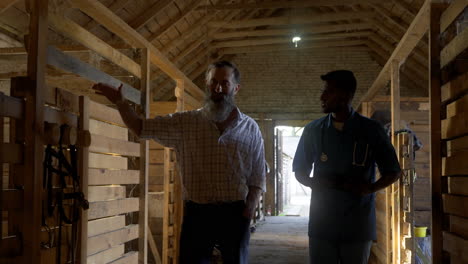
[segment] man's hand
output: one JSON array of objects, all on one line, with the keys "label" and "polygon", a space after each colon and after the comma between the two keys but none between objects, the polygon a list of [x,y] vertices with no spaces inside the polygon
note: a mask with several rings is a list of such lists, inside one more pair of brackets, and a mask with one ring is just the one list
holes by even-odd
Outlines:
[{"label": "man's hand", "polygon": [[122,92],[121,92],[123,84],[120,85],[117,89],[114,87],[102,83],[98,83],[93,85],[92,89],[96,90],[97,94],[104,95],[108,100],[114,104],[116,104],[121,101],[123,100]]},{"label": "man's hand", "polygon": [[255,214],[255,211],[257,204],[256,202],[251,200],[247,200],[246,203],[243,213],[242,212],[243,217],[250,220],[254,218]]},{"label": "man's hand", "polygon": [[250,220],[254,218],[255,214],[255,210],[261,195],[262,191],[260,188],[253,186],[249,186],[249,190],[245,203],[245,207],[242,213],[243,217],[244,217]]}]

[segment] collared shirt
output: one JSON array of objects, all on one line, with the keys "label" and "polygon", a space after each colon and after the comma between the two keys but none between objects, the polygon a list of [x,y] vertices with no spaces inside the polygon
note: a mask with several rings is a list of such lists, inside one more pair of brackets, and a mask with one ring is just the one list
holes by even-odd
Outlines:
[{"label": "collared shirt", "polygon": [[163,145],[175,149],[184,187],[184,199],[200,203],[210,203],[245,200],[248,193],[248,187],[253,186],[265,190],[265,162],[263,138],[256,122],[251,118],[242,113],[236,108],[237,112],[236,118],[221,134],[216,125],[206,117],[205,108],[196,110],[176,113],[165,116],[159,116],[152,119],[148,119],[143,122],[143,127],[140,138],[153,139]]},{"label": "collared shirt", "polygon": [[[333,125],[333,120],[331,114],[310,123],[305,127],[296,152],[293,163],[293,170],[310,172],[313,168],[313,177],[324,177],[341,182],[370,183],[375,182],[375,163],[381,173],[400,172],[400,167],[394,149],[382,126],[375,121],[362,116],[353,110],[349,118],[345,123],[342,131],[337,130]],[[331,188],[323,188],[318,190],[312,190],[309,227],[309,236],[336,241],[357,241],[376,240],[375,213],[375,194],[362,196]]]}]

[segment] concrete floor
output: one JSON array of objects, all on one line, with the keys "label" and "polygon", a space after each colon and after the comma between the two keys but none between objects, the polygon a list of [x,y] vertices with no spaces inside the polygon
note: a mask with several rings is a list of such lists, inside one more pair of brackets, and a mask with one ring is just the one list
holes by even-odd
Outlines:
[{"label": "concrete floor", "polygon": [[257,226],[256,231],[252,234],[250,242],[249,264],[304,264],[308,263],[308,240],[307,231],[308,217],[290,216],[272,216],[265,219],[267,220],[260,222]]}]

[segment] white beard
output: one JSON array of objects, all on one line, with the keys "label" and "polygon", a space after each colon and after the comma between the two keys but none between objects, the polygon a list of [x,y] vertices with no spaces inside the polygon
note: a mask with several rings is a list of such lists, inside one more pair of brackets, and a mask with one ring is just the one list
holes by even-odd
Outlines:
[{"label": "white beard", "polygon": [[205,102],[204,106],[205,111],[204,112],[208,119],[214,122],[220,123],[226,120],[236,106],[233,93],[225,95],[223,100],[218,102],[214,102],[211,97],[211,93],[209,90],[205,95]]}]

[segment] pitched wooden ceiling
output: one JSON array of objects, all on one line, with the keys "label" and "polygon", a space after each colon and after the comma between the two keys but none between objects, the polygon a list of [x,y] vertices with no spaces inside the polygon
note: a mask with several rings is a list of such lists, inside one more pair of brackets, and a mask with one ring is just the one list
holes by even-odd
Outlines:
[{"label": "pitched wooden ceiling", "polygon": [[[229,1],[215,0],[99,0],[107,7],[153,44],[189,78],[195,80],[203,75],[208,63],[219,58],[233,58],[237,54],[296,49],[291,41],[292,35],[300,35],[302,39],[297,49],[305,49],[331,47],[364,47],[380,65],[384,65],[425,0],[288,0],[233,0]],[[15,47],[22,46],[24,36],[28,31],[28,18],[25,1],[10,0],[0,3],[0,47]],[[125,40],[120,39],[79,10],[70,8],[66,0],[50,0],[52,6],[59,8],[68,17],[115,47],[125,48]],[[427,79],[427,41],[424,37],[412,56],[406,61],[403,76],[415,87],[423,89]],[[155,100],[169,100],[173,98],[174,82],[159,70],[154,68],[152,79],[152,89]],[[51,33],[50,42],[56,45],[68,45],[72,42]]]}]

